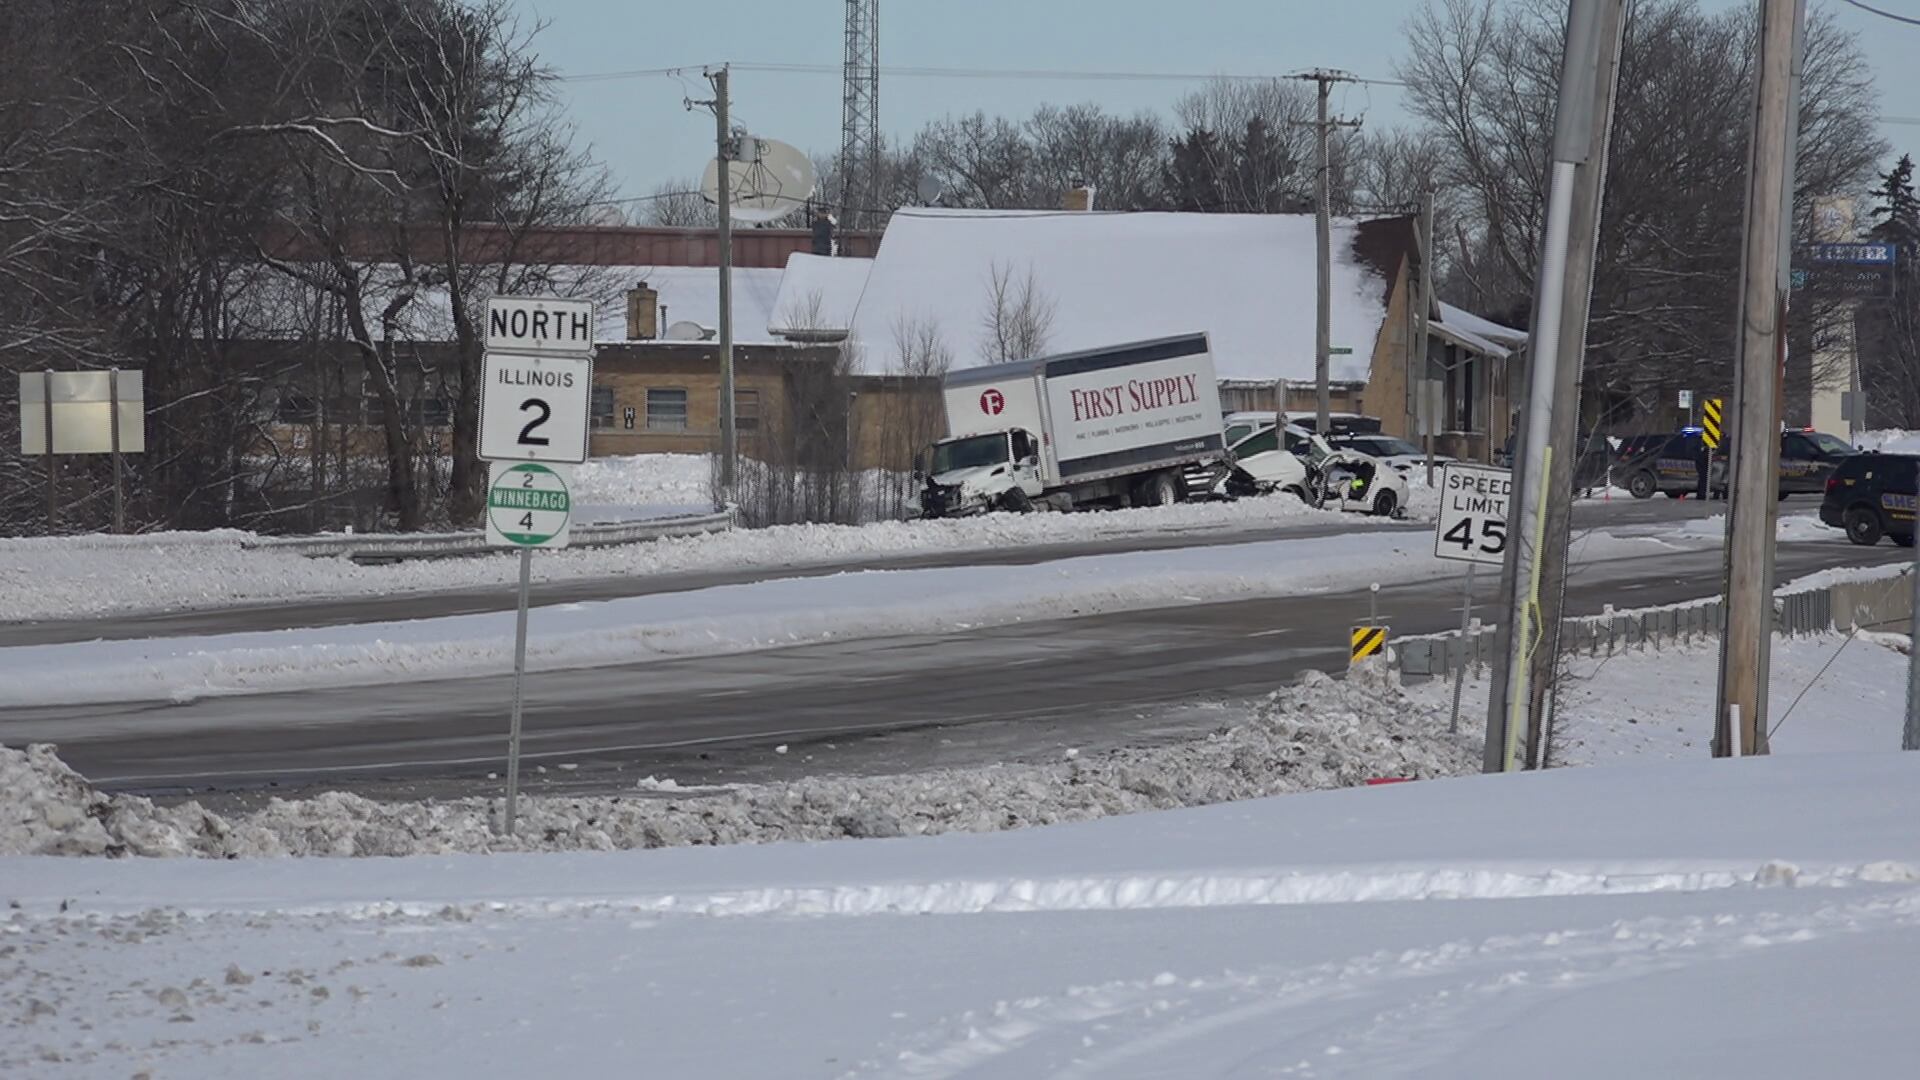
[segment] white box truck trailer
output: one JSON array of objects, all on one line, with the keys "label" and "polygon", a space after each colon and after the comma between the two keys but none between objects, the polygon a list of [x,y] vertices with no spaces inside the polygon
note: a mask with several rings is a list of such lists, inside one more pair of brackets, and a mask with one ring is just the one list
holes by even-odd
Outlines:
[{"label": "white box truck trailer", "polygon": [[942,383],[949,436],[922,453],[916,468],[923,517],[943,517],[999,510],[1068,509],[1086,506],[1162,505],[1211,491],[1231,465],[1224,444],[1218,386],[1205,334],[1195,334],[949,372]]}]

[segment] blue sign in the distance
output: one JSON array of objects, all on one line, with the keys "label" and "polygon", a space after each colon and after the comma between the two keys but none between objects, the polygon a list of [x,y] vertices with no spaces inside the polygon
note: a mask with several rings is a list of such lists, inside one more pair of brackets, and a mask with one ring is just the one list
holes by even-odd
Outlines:
[{"label": "blue sign in the distance", "polygon": [[1822,243],[1811,245],[1808,252],[1810,261],[1817,263],[1889,266],[1895,264],[1896,245],[1880,243]]}]

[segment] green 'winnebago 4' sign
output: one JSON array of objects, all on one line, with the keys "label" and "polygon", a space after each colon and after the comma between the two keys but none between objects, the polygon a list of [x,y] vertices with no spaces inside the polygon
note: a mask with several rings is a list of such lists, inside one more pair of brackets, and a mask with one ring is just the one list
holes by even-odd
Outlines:
[{"label": "green 'winnebago 4' sign", "polygon": [[492,463],[487,506],[487,529],[490,543],[507,547],[565,547],[568,543],[571,509],[569,479],[560,466],[542,463]]}]

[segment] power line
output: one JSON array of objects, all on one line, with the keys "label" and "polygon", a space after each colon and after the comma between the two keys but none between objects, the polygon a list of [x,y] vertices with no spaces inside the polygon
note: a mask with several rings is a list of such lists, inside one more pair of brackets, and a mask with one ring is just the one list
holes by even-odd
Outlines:
[{"label": "power line", "polygon": [[[1306,77],[1303,73],[1263,74],[1073,70],[1053,69],[1004,69],[910,66],[879,68],[880,75],[915,78],[997,79],[1023,79],[1056,81],[1209,81],[1264,82]],[[777,74],[843,75],[842,66],[819,64],[742,62],[732,64],[733,70]],[[561,81],[578,82],[609,81],[699,71],[700,65],[563,75]],[[1342,81],[1373,85],[1403,87],[1405,83],[1398,80],[1367,78],[1342,74]]]},{"label": "power line", "polygon": [[1890,20],[1909,25],[1920,26],[1920,18],[1911,17],[1878,8],[1858,0],[1843,0],[1841,1],[1859,9]]},{"label": "power line", "polygon": [[596,73],[564,74],[557,76],[559,81],[574,82],[587,82],[610,81],[657,76],[680,77],[690,73],[699,74],[716,65],[680,65],[680,66],[645,69],[636,69]]}]

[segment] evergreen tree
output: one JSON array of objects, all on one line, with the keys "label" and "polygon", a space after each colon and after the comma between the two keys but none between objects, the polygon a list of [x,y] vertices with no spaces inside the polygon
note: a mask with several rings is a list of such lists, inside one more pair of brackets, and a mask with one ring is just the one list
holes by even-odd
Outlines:
[{"label": "evergreen tree", "polygon": [[1164,187],[1170,210],[1198,212],[1220,212],[1226,207],[1221,180],[1223,166],[1229,154],[1215,133],[1207,129],[1193,128],[1184,137],[1170,142],[1170,157],[1164,168]]},{"label": "evergreen tree", "polygon": [[1913,186],[1914,163],[1911,155],[1903,155],[1890,171],[1881,175],[1881,184],[1874,194],[1879,203],[1872,209],[1872,216],[1880,220],[1868,233],[1875,241],[1898,244],[1902,261],[1907,261],[1920,243],[1920,200],[1916,199]]}]

